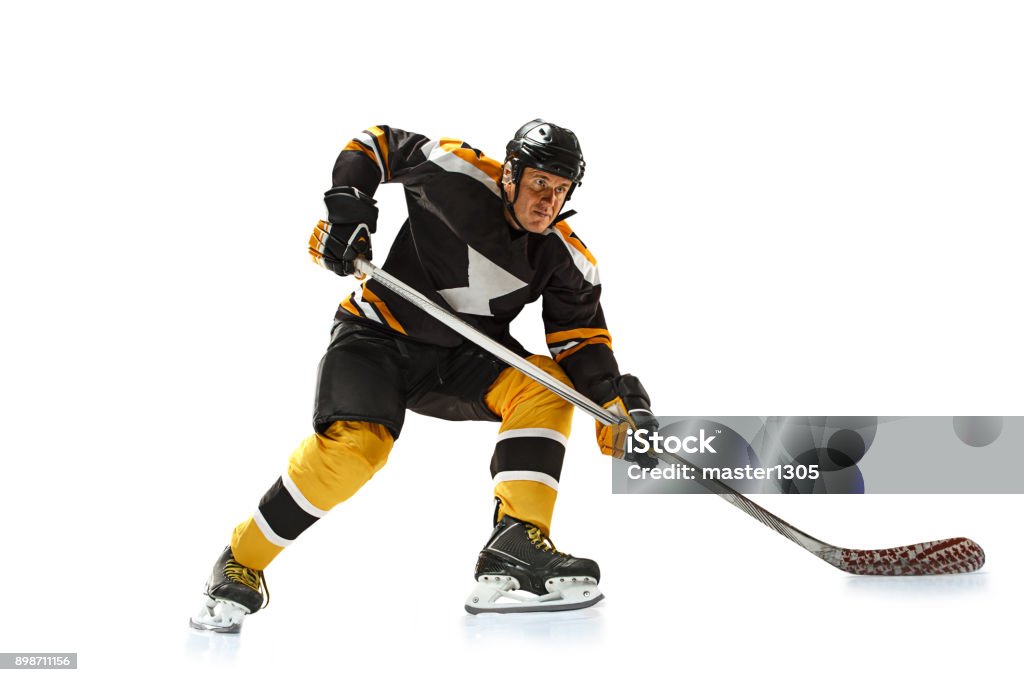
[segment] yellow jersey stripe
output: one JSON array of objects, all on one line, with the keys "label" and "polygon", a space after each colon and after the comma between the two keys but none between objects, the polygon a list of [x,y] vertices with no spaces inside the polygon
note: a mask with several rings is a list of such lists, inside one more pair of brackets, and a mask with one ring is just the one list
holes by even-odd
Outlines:
[{"label": "yellow jersey stripe", "polygon": [[468,163],[485,174],[495,182],[499,180],[501,172],[501,165],[494,160],[485,157],[481,158],[471,149],[462,146],[462,141],[451,138],[442,138],[439,143],[440,147],[447,152]]},{"label": "yellow jersey stripe", "polygon": [[391,174],[389,164],[389,152],[386,133],[380,127],[373,126],[366,131],[371,134],[377,142],[377,146],[381,153],[382,157],[382,166],[386,173],[386,180],[390,180]]},{"label": "yellow jersey stripe", "polygon": [[351,140],[345,147],[343,151],[354,151],[362,153],[368,157],[380,168],[382,165],[374,151],[362,143],[356,140]]},{"label": "yellow jersey stripe", "polygon": [[353,315],[357,317],[364,317],[352,300],[354,295],[355,294],[351,294],[341,302],[340,306]]},{"label": "yellow jersey stripe", "polygon": [[590,264],[596,266],[596,259],[583,244],[574,234],[571,229],[564,221],[556,224],[555,227],[560,233],[565,241],[583,255]]},{"label": "yellow jersey stripe", "polygon": [[406,331],[384,302],[364,285],[362,289],[362,299],[373,305],[391,328],[407,336]]},{"label": "yellow jersey stripe", "polygon": [[546,335],[546,341],[549,345],[563,341],[575,339],[585,339],[600,336],[607,337],[610,342],[611,338],[610,333],[607,329],[601,328],[579,328],[577,329],[551,333]]},{"label": "yellow jersey stripe", "polygon": [[611,348],[611,343],[609,339],[602,337],[595,337],[573,346],[565,350],[554,357],[555,361],[559,362],[579,351],[581,349],[587,346],[597,344],[603,344]]}]

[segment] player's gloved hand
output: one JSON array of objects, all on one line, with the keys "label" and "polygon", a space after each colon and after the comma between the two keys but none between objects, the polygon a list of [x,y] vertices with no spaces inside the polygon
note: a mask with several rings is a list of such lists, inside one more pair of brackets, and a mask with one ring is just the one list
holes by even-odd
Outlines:
[{"label": "player's gloved hand", "polygon": [[645,429],[650,433],[659,429],[659,422],[651,410],[650,398],[639,380],[635,376],[627,374],[607,382],[603,406],[617,416],[625,418],[626,422],[617,426],[607,426],[597,422],[597,438],[600,449],[604,454],[634,462],[644,468],[657,467],[658,459],[652,455],[630,452],[626,445],[629,431]]},{"label": "player's gloved hand", "polygon": [[327,207],[328,220],[318,222],[309,241],[309,252],[316,263],[342,276],[354,274],[354,260],[359,257],[372,260],[370,235],[375,232],[378,212],[375,200],[353,187],[335,187],[325,193],[324,201]]}]

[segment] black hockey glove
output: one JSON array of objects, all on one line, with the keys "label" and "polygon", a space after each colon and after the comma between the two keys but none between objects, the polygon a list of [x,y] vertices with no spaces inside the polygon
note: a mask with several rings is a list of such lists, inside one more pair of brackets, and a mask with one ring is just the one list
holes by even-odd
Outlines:
[{"label": "black hockey glove", "polygon": [[310,239],[308,251],[316,263],[342,276],[354,274],[354,260],[359,257],[372,260],[370,235],[375,232],[378,212],[375,200],[353,187],[335,187],[325,193],[324,201],[327,207],[328,220],[318,222]]},{"label": "black hockey glove", "polygon": [[658,459],[652,455],[629,452],[626,443],[628,432],[644,429],[649,433],[656,431],[660,425],[651,408],[650,398],[639,380],[635,376],[627,374],[612,380],[608,379],[603,406],[614,414],[626,418],[628,423],[616,426],[608,426],[597,423],[597,438],[601,452],[636,463],[644,468],[652,468],[658,465]]}]

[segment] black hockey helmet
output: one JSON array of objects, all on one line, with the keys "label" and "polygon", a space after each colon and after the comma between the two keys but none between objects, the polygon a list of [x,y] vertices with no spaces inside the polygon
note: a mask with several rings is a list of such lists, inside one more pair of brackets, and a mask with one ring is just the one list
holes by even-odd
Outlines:
[{"label": "black hockey helmet", "polygon": [[571,130],[537,118],[521,126],[506,147],[506,162],[511,162],[512,182],[518,183],[525,167],[530,167],[571,180],[573,184],[566,198],[568,200],[576,186],[581,184],[585,169],[585,164],[580,146],[577,138]]}]

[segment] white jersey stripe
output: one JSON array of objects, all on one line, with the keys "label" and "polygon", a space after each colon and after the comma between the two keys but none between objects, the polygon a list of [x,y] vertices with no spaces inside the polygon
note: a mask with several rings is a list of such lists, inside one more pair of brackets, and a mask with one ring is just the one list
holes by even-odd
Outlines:
[{"label": "white jersey stripe", "polygon": [[356,302],[360,309],[364,311],[368,317],[378,323],[383,324],[382,321],[373,308],[371,304],[363,300],[360,294],[360,299]]},{"label": "white jersey stripe", "polygon": [[552,355],[557,355],[562,352],[577,345],[579,345],[580,341],[571,341],[563,345],[559,346],[552,345],[548,347]]},{"label": "white jersey stripe", "polygon": [[428,160],[447,171],[466,175],[479,181],[496,196],[500,196],[497,183],[489,175],[472,164],[441,147],[437,145],[430,153]]},{"label": "white jersey stripe", "polygon": [[541,472],[522,470],[517,471],[508,471],[500,472],[494,476],[493,481],[495,485],[502,482],[511,481],[531,481],[543,484],[551,488],[556,491],[558,490],[558,481],[549,475]]},{"label": "white jersey stripe", "polygon": [[431,155],[434,151],[438,145],[438,141],[429,139],[420,147],[419,151],[423,154],[425,160],[429,160]]},{"label": "white jersey stripe", "polygon": [[545,233],[555,234],[563,243],[569,252],[574,263],[583,276],[585,280],[593,286],[600,285],[600,278],[597,266],[589,261],[584,254],[568,242],[559,230],[554,227],[550,227]]},{"label": "white jersey stripe", "polygon": [[383,165],[384,159],[375,137],[371,135],[366,131],[363,131],[356,136],[356,139],[364,144],[374,151],[377,158],[377,164],[381,173],[381,182],[385,182],[388,178]]},{"label": "white jersey stripe", "polygon": [[270,543],[280,547],[287,547],[292,541],[280,537],[273,531],[259,509],[257,508],[253,515],[254,522],[264,536]]},{"label": "white jersey stripe", "polygon": [[525,428],[508,430],[498,434],[497,441],[515,438],[538,437],[554,440],[564,446],[567,446],[567,437],[555,430],[543,428]]},{"label": "white jersey stripe", "polygon": [[320,509],[307,500],[290,477],[286,471],[282,476],[282,482],[283,486],[288,492],[297,505],[306,513],[318,518],[322,518],[328,511]]}]

